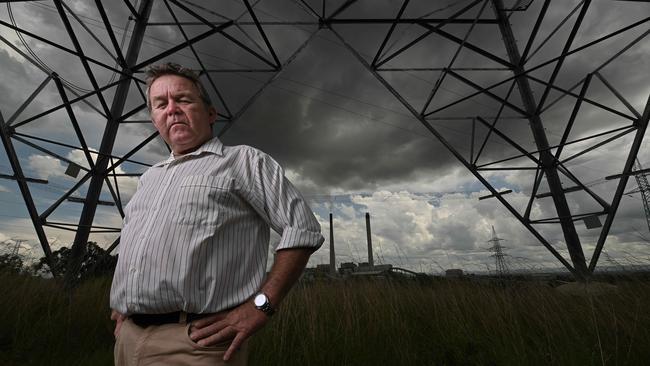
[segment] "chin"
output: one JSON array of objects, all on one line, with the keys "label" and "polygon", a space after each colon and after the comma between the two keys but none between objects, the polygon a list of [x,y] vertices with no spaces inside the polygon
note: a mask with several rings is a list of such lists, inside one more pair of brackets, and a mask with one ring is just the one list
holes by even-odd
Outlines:
[{"label": "chin", "polygon": [[193,150],[199,147],[202,144],[195,141],[183,141],[185,142],[173,144],[176,146],[176,150],[179,151],[184,151]]}]

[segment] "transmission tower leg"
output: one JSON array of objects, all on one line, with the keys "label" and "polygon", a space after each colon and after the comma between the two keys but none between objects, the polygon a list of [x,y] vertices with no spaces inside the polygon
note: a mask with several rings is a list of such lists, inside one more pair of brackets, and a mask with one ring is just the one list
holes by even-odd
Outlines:
[{"label": "transmission tower leg", "polygon": [[[551,152],[545,131],[531,87],[524,73],[524,69],[520,55],[513,32],[504,9],[503,0],[492,0],[493,6],[510,61],[513,66],[512,72],[516,75],[523,75],[516,78],[517,85],[528,116],[529,122],[537,148],[540,153],[540,161],[555,205],[571,260],[578,280],[585,280],[589,274],[580,240],[576,230],[556,166],[554,157]],[[579,16],[574,29],[581,23],[583,17]],[[562,60],[559,60],[555,70],[557,70]],[[566,45],[570,45],[571,37]]]},{"label": "transmission tower leg", "polygon": [[329,29],[368,71],[415,117],[426,129],[442,143],[447,150],[453,154],[455,158],[465,166],[475,177],[479,181],[489,190],[495,198],[501,202],[508,211],[528,229],[531,234],[535,236],[551,253],[551,254],[577,278],[584,277],[552,246],[545,239],[532,225],[528,219],[523,217],[490,183],[488,180],[479,173],[474,164],[465,159],[463,155],[448,142],[426,119],[424,115],[413,108],[399,92],[389,84],[389,82],[380,75],[377,70],[366,61],[363,56],[350,45],[340,34],[330,27]]},{"label": "transmission tower leg", "polygon": [[[637,173],[635,176],[640,193],[642,197],[643,205],[648,228],[650,232],[650,184],[647,178],[648,175],[644,173]],[[644,170],[637,157],[636,162],[636,170],[639,171]]]},{"label": "transmission tower leg", "polygon": [[132,36],[125,57],[126,64],[122,69],[123,74],[116,90],[100,146],[99,152],[85,200],[71,252],[70,262],[66,271],[65,282],[69,285],[73,284],[80,269],[97,206],[103,185],[115,140],[131,82],[132,67],[137,64],[138,55],[140,51],[153,1],[146,0],[141,3]]},{"label": "transmission tower leg", "polygon": [[17,183],[24,200],[31,220],[44,253],[44,254],[53,276],[57,276],[53,261],[52,253],[44,229],[33,200],[17,155],[10,137],[11,133],[11,127],[6,124],[1,112],[0,113],[0,138],[3,144]]},{"label": "transmission tower leg", "polygon": [[331,212],[329,215],[329,222],[330,226],[329,230],[330,240],[330,272],[332,275],[336,274],[336,262],[335,251],[334,238],[333,219],[333,215]]},{"label": "transmission tower leg", "polygon": [[631,172],[650,120],[650,97],[649,95],[643,114],[636,122],[637,130],[623,170],[623,175],[620,179],[612,202],[611,207],[604,224],[589,265],[590,272],[594,270],[614,219],[619,205],[623,195]]}]

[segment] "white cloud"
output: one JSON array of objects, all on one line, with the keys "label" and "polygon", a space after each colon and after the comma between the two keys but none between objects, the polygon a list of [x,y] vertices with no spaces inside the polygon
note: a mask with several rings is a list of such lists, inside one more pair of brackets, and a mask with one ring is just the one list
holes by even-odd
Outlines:
[{"label": "white cloud", "polygon": [[[123,201],[128,201],[136,191],[138,183],[138,177],[128,177],[122,176],[117,178],[118,186]],[[68,154],[67,158],[72,161],[84,167],[88,167],[87,160],[83,151],[79,150],[73,150]],[[115,173],[120,174],[124,174],[125,172],[120,165],[115,169]],[[98,153],[90,153],[93,162],[97,162],[96,161]],[[107,190],[106,185],[103,189]]]},{"label": "white cloud", "polygon": [[61,161],[53,157],[46,155],[31,155],[28,159],[28,165],[30,169],[34,170],[37,176],[42,179],[49,179],[55,177],[64,177],[65,168],[61,162]]},{"label": "white cloud", "polygon": [[[367,261],[367,250],[364,212],[370,212],[375,263],[387,263],[426,272],[438,272],[444,269],[458,267],[470,270],[494,269],[494,262],[488,241],[492,235],[491,227],[494,226],[498,236],[506,240],[502,242],[512,268],[524,269],[562,266],[558,260],[518,221],[501,205],[493,200],[477,200],[488,191],[469,194],[456,193],[432,195],[413,194],[407,191],[394,192],[380,191],[369,196],[355,195],[350,197],[350,202],[333,202],[335,249],[338,263],[351,261],[358,262]],[[632,254],[640,258],[645,258],[641,239],[627,236],[610,236],[605,247],[614,258],[624,259]],[[535,228],[568,260],[562,232],[559,225],[539,225]],[[311,265],[329,262],[329,217],[318,216],[327,242],[313,257]],[[583,240],[585,255],[588,261],[594,248],[593,242],[596,233],[585,229],[581,222],[577,222],[576,227]],[[516,192],[508,195],[508,200],[518,207],[527,201],[527,195]],[[542,204],[534,203],[532,212],[536,216],[551,215]],[[329,202],[315,205],[316,212],[329,212]]]},{"label": "white cloud", "polygon": [[[335,204],[334,220],[337,257],[339,261],[367,261],[366,247],[365,212],[370,212],[375,261],[383,262],[417,269],[418,265],[425,264],[425,271],[431,271],[431,266],[448,268],[457,265],[455,256],[467,252],[472,253],[489,239],[489,222],[482,216],[477,207],[476,197],[469,197],[462,194],[447,194],[437,197],[418,195],[405,191],[395,192],[381,191],[369,196],[352,196],[351,200],[354,205],[346,204]],[[323,230],[326,235],[329,231],[329,221],[321,219]],[[327,261],[329,253],[328,249],[322,250],[321,261]],[[484,256],[489,257],[487,250]]]},{"label": "white cloud", "polygon": [[0,192],[5,192],[9,193],[12,192],[10,189],[2,185],[0,185]]},{"label": "white cloud", "polygon": [[[33,154],[28,157],[28,167],[33,170],[37,177],[44,179],[62,178],[71,181],[75,179],[65,174],[68,164],[48,155]],[[117,178],[119,188],[123,201],[128,201],[135,192],[137,188],[138,181],[138,177],[128,177],[122,176]],[[66,158],[81,166],[88,168],[87,160],[83,151],[79,150],[72,150],[67,154]],[[117,167],[114,171],[118,174],[124,174],[125,172],[121,167]],[[91,152],[90,155],[95,163],[97,154]],[[109,192],[105,185],[104,191]],[[0,191],[3,191],[2,186],[0,186]]]},{"label": "white cloud", "polygon": [[314,192],[319,192],[320,190],[319,186],[314,181],[294,170],[287,168],[285,170],[285,176],[291,181],[294,186],[296,186],[303,195],[309,195]]},{"label": "white cloud", "polygon": [[[0,224],[0,243],[7,243],[11,245],[12,249],[16,242],[20,241],[19,254],[27,260],[31,261],[36,260],[43,256],[43,251],[40,243],[33,228],[31,220],[27,218],[15,218],[8,220],[3,220]],[[76,233],[69,231],[45,227],[44,229],[52,252],[64,246],[70,247]]]}]

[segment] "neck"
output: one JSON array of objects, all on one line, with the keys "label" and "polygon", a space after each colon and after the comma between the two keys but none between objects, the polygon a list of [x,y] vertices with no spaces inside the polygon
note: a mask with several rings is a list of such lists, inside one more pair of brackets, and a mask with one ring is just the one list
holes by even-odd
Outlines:
[{"label": "neck", "polygon": [[195,151],[212,138],[212,137],[206,139],[198,144],[192,147],[184,148],[177,150],[172,150],[172,153],[174,157],[179,157]]}]

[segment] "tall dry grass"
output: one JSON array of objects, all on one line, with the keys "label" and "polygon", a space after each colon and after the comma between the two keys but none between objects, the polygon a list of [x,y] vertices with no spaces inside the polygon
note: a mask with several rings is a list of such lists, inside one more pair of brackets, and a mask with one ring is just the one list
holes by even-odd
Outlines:
[{"label": "tall dry grass", "polygon": [[[283,303],[278,314],[252,341],[251,365],[613,365],[647,365],[650,358],[650,281],[626,280],[617,283],[617,289],[598,296],[580,296],[564,294],[542,283],[524,282],[500,283],[438,280],[429,282],[360,280],[361,281],[317,282],[298,285]],[[112,365],[112,325],[108,318],[108,294],[110,278],[88,280],[70,297],[54,281],[24,276],[5,274],[0,276],[0,365]]]},{"label": "tall dry grass", "polygon": [[0,273],[0,348],[0,365],[112,365],[112,338],[108,307],[108,292],[110,288],[110,279],[104,278],[89,280],[84,283],[72,294],[67,294],[59,283],[50,279],[7,273]]},{"label": "tall dry grass", "polygon": [[545,284],[520,282],[506,284],[443,280],[426,284],[388,281],[360,281],[337,283],[317,283],[297,288],[283,306],[278,318],[254,340],[253,365],[375,365],[380,364],[429,365],[647,365],[650,359],[650,282],[628,281],[617,284],[617,289],[597,296],[583,296],[563,294]]}]

